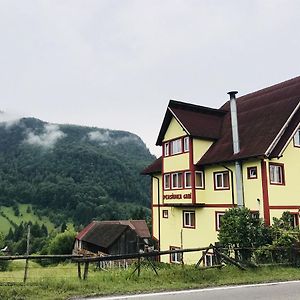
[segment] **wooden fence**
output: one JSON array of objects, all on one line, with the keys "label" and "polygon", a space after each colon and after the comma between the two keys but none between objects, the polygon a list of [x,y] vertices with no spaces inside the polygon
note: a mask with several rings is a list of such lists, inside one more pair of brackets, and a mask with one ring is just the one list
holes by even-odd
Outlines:
[{"label": "wooden fence", "polygon": [[[131,275],[137,272],[138,276],[140,275],[142,266],[146,264],[152,268],[156,275],[158,275],[157,267],[154,262],[160,256],[178,253],[200,252],[199,259],[195,266],[195,267],[199,267],[209,252],[213,252],[214,259],[214,263],[211,267],[221,268],[226,264],[232,264],[243,270],[250,266],[264,265],[265,264],[257,263],[252,258],[256,258],[257,262],[261,259],[264,263],[271,262],[271,264],[278,264],[283,263],[298,266],[300,265],[300,248],[293,247],[289,248],[280,247],[278,248],[261,248],[257,249],[253,248],[227,248],[217,247],[211,244],[207,247],[158,251],[136,253],[119,255],[95,256],[73,255],[33,255],[11,256],[0,256],[0,261],[6,260],[24,260],[26,261],[24,273],[24,284],[27,280],[28,262],[30,260],[37,260],[50,259],[54,261],[57,260],[62,260],[71,259],[72,262],[77,264],[78,277],[84,280],[88,278],[89,265],[92,263],[102,263],[114,261],[135,260],[136,266]],[[181,255],[181,263],[184,264],[183,255]],[[252,259],[246,260],[242,256],[249,257]],[[81,271],[83,264],[83,275]]]}]

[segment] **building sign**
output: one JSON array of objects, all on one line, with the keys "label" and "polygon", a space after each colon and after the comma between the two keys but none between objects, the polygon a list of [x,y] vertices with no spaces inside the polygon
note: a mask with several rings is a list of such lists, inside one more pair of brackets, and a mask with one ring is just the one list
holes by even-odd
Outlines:
[{"label": "building sign", "polygon": [[177,194],[171,193],[173,194],[164,195],[163,198],[164,200],[177,199],[192,199],[192,195],[191,193],[183,194]]}]

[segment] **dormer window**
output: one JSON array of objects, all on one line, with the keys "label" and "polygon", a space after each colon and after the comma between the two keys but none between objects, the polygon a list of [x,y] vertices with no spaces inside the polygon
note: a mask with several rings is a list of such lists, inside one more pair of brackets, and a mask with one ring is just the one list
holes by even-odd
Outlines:
[{"label": "dormer window", "polygon": [[296,147],[300,147],[300,130],[299,128],[294,136],[294,146]]}]

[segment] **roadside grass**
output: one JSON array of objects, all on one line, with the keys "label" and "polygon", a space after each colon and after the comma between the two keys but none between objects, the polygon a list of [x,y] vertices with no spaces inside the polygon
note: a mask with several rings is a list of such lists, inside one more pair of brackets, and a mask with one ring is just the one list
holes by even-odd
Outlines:
[{"label": "roadside grass", "polygon": [[0,272],[0,299],[56,299],[58,300],[81,296],[111,295],[173,290],[212,287],[214,286],[244,284],[278,281],[295,280],[300,279],[300,268],[284,267],[263,267],[242,271],[232,266],[227,266],[220,270],[216,269],[197,269],[193,266],[166,265],[162,264],[158,267],[159,276],[156,276],[152,269],[142,267],[140,278],[135,274],[129,278],[133,271],[132,267],[126,270],[117,269],[106,271],[95,270],[92,265],[90,268],[88,279],[84,281],[77,278],[77,265],[69,263],[61,264],[49,267],[41,267],[36,263],[30,262],[28,282],[23,285],[24,262],[14,262],[10,272]]}]

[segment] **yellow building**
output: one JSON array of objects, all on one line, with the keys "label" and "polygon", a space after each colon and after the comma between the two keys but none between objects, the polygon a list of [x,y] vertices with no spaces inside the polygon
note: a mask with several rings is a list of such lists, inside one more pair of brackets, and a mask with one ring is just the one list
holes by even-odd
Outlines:
[{"label": "yellow building", "polygon": [[[263,218],[266,224],[271,224],[273,217],[280,217],[284,211],[289,211],[294,217],[294,226],[299,226],[300,194],[300,77],[293,79],[236,99],[237,115],[238,148],[234,148],[236,144],[232,118],[231,101],[226,102],[220,109],[216,109],[170,100],[157,140],[157,145],[162,146],[162,156],[142,172],[152,177],[152,206],[153,238],[157,240],[161,250],[181,248],[204,247],[217,242],[218,231],[221,225],[221,219],[226,210],[237,205],[248,207],[254,214]],[[186,253],[184,257],[184,263],[195,263],[199,258],[199,253]],[[164,262],[179,262],[179,255],[171,255],[170,257],[162,256]],[[205,261],[209,265],[211,258],[208,254]]]}]

